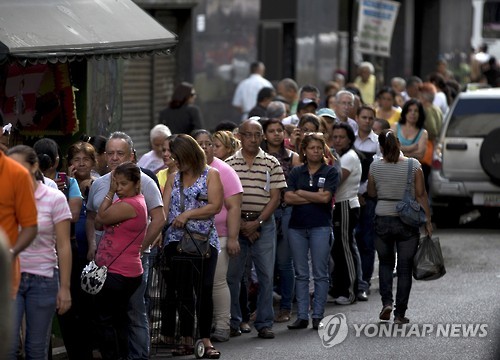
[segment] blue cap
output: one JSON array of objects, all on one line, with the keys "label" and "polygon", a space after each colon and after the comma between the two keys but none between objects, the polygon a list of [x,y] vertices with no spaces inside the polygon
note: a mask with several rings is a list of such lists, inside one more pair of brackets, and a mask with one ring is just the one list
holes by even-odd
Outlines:
[{"label": "blue cap", "polygon": [[337,117],[335,113],[332,109],[328,108],[320,108],[316,113],[317,116],[322,116],[329,117],[333,119],[337,119]]}]

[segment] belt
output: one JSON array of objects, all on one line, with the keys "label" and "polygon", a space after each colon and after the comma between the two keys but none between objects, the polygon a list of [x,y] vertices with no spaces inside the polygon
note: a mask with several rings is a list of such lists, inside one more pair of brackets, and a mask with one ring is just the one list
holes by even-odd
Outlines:
[{"label": "belt", "polygon": [[246,212],[242,211],[241,214],[241,218],[245,220],[246,221],[254,221],[258,219],[261,213],[259,212]]}]

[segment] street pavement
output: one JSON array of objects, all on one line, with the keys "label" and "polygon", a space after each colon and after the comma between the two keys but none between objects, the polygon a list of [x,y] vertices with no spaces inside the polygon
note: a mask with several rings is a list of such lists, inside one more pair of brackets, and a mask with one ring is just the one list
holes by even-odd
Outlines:
[{"label": "street pavement", "polygon": [[[270,340],[259,339],[255,330],[224,343],[214,343],[222,353],[221,359],[356,359],[500,359],[500,231],[462,228],[437,230],[435,235],[440,237],[447,273],[443,278],[432,281],[414,281],[406,316],[410,318],[410,322],[403,331],[396,332],[396,336],[378,336],[380,327],[394,335],[392,322],[380,325],[378,317],[381,307],[377,277],[373,278],[370,300],[346,306],[327,304],[325,315],[344,314],[347,325],[347,335],[344,341],[330,347],[325,347],[317,332],[311,328],[300,330],[288,330],[285,323],[273,325],[277,338]],[[462,327],[478,330],[474,336],[465,337]],[[325,340],[330,340],[342,332],[337,328]],[[161,358],[160,353],[152,357]],[[361,335],[356,336],[356,328]],[[337,315],[337,321],[343,315]],[[358,330],[364,325],[363,331]]]}]

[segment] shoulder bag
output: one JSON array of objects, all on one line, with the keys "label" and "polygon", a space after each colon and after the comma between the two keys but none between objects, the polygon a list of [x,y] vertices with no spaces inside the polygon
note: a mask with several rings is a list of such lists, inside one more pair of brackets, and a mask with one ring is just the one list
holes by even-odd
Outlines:
[{"label": "shoulder bag", "polygon": [[402,200],[396,204],[396,209],[399,215],[402,222],[406,224],[411,226],[418,227],[426,223],[427,219],[424,210],[420,204],[412,195],[412,185],[413,181],[412,170],[413,159],[409,158],[408,161],[407,182],[405,192]]},{"label": "shoulder bag", "polygon": [[109,267],[115,262],[118,257],[122,255],[127,248],[133,243],[142,232],[145,226],[132,241],[110,262],[108,266],[98,266],[93,259],[90,263],[86,265],[82,271],[81,276],[81,288],[86,292],[90,294],[94,295],[100,292],[106,280],[108,267]]}]

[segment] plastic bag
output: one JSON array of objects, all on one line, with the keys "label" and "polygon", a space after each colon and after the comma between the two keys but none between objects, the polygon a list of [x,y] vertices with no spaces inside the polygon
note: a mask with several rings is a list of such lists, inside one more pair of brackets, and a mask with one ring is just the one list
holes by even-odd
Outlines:
[{"label": "plastic bag", "polygon": [[413,277],[417,280],[434,280],[440,278],[446,274],[445,266],[440,244],[438,237],[431,237],[427,236],[422,238],[414,258],[413,271]]}]

